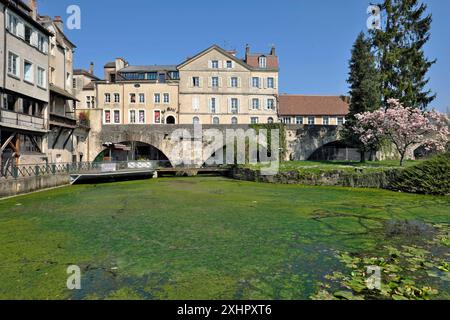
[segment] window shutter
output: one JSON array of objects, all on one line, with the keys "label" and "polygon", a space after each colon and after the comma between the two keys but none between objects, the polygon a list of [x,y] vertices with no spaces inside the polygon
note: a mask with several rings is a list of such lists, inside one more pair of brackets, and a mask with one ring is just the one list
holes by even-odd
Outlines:
[{"label": "window shutter", "polygon": [[260,89],[263,88],[263,80],[265,79],[260,77],[259,80],[259,87]]},{"label": "window shutter", "polygon": [[10,28],[10,17],[11,17],[8,10],[7,9],[5,13],[6,17],[6,29],[10,31],[11,31]]},{"label": "window shutter", "polygon": [[210,59],[208,62],[208,68],[211,69],[212,69],[212,62]]},{"label": "window shutter", "polygon": [[222,87],[223,85],[222,77],[218,77],[219,83],[219,87]]},{"label": "window shutter", "polygon": [[192,88],[193,86],[193,78],[195,77],[189,77],[187,86],[188,88]]},{"label": "window shutter", "polygon": [[37,47],[38,45],[38,34],[37,32],[33,32],[32,35],[32,41],[31,41],[33,46]]},{"label": "window shutter", "polygon": [[25,38],[25,27],[23,22],[19,22],[18,27],[18,36],[22,38]]},{"label": "window shutter", "polygon": [[249,88],[250,88],[254,87],[252,85],[253,83],[252,82],[252,78],[250,75],[249,82]]},{"label": "window shutter", "polygon": [[269,82],[268,78],[263,78],[264,85],[264,89],[268,88],[268,80]]},{"label": "window shutter", "polygon": [[218,68],[221,69],[223,68],[223,61],[219,60],[218,63]]},{"label": "window shutter", "polygon": [[277,87],[277,83],[276,79],[278,79],[274,77],[273,80],[273,84],[275,90]]},{"label": "window shutter", "polygon": [[242,86],[241,76],[240,78],[239,76],[238,81],[238,87],[241,88]]},{"label": "window shutter", "polygon": [[253,99],[254,98],[250,97],[248,103],[249,101],[249,110],[251,111],[253,108],[252,103],[253,105]]},{"label": "window shutter", "polygon": [[228,113],[231,113],[231,98],[227,98],[228,102],[227,100],[228,108]]},{"label": "window shutter", "polygon": [[210,77],[208,77],[208,87],[210,87],[211,89],[212,85],[212,78]]},{"label": "window shutter", "polygon": [[232,80],[231,79],[233,78],[229,77],[227,79],[227,87],[230,88],[231,88],[232,84],[231,85]]},{"label": "window shutter", "polygon": [[201,77],[199,77],[199,87],[202,88],[203,84],[203,78]]},{"label": "window shutter", "polygon": [[220,114],[220,100],[217,96],[216,98],[216,113],[219,114]]}]

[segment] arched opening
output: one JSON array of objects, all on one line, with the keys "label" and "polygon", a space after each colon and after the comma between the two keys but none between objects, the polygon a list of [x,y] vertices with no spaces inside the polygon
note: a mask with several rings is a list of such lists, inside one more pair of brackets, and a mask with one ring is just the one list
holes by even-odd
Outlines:
[{"label": "arched opening", "polygon": [[[238,164],[237,150],[237,146],[230,145],[226,145],[221,148],[215,151],[205,162],[202,167],[206,168],[209,167],[214,167],[232,165]],[[256,159],[256,163],[266,162],[270,161],[271,155],[270,151],[266,148],[261,145],[258,145],[258,149],[254,151],[251,155],[247,144],[245,152],[245,162],[248,164],[251,158],[253,164]],[[233,155],[233,159],[227,159],[227,149],[232,148],[234,149]]]},{"label": "arched opening", "polygon": [[237,125],[238,123],[238,118],[236,117],[232,117],[231,121],[232,125]]},{"label": "arched opening", "polygon": [[219,125],[220,124],[220,120],[219,117],[214,117],[212,123],[215,125]]},{"label": "arched opening", "polygon": [[166,124],[168,124],[172,125],[176,124],[176,121],[174,116],[171,115],[167,117],[166,120]]},{"label": "arched opening", "polygon": [[200,120],[199,117],[194,117],[193,120],[193,124],[196,125],[200,124]]},{"label": "arched opening", "polygon": [[127,141],[125,142],[117,143],[107,147],[96,157],[95,162],[109,162],[144,161],[158,161],[160,166],[167,167],[172,167],[170,161],[166,155],[160,150],[152,145],[146,143],[135,141]]},{"label": "arched opening", "polygon": [[317,149],[308,159],[308,161],[360,161],[361,157],[359,150],[348,145],[341,141],[334,141],[323,146]]}]

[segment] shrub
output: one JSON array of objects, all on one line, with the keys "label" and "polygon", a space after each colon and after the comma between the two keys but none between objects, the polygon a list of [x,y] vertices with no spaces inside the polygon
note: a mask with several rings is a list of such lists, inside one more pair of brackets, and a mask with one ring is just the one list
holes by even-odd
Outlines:
[{"label": "shrub", "polygon": [[405,169],[398,176],[391,184],[390,188],[393,190],[414,193],[441,195],[450,195],[450,152],[437,156],[416,166]]}]

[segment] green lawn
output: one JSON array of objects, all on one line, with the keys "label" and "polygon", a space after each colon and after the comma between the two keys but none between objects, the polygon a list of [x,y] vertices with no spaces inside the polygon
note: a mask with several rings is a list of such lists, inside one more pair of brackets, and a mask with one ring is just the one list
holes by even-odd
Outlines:
[{"label": "green lawn", "polygon": [[[396,160],[386,160],[384,161],[368,161],[363,163],[359,162],[345,161],[289,161],[280,163],[280,171],[284,172],[300,170],[316,171],[318,170],[323,171],[334,170],[353,171],[356,169],[363,169],[366,171],[376,171],[388,169],[400,168],[400,163]],[[405,162],[405,167],[409,167],[417,165],[425,160],[409,160]],[[258,168],[268,165],[262,164],[246,165],[249,168]]]},{"label": "green lawn", "polygon": [[[325,275],[345,268],[335,255],[335,250],[357,253],[379,253],[382,245],[415,244],[423,239],[407,237],[387,237],[384,227],[385,221],[406,219],[449,225],[450,198],[396,193],[379,190],[313,187],[262,184],[230,180],[222,178],[197,177],[193,178],[173,178],[105,184],[72,186],[6,200],[0,202],[0,299],[112,299],[117,298],[140,299],[306,299],[318,292],[318,282],[323,281]],[[81,291],[66,290],[67,267],[72,264],[79,265],[83,274]],[[432,284],[439,289],[439,297],[449,298],[449,282],[438,281]],[[448,247],[436,254],[448,260]]]}]

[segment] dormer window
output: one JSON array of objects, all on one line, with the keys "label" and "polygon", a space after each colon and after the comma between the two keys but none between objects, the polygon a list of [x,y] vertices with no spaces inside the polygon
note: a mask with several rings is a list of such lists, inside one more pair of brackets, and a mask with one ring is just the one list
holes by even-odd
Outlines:
[{"label": "dormer window", "polygon": [[259,67],[265,69],[267,66],[267,58],[265,56],[261,56],[259,59]]}]

